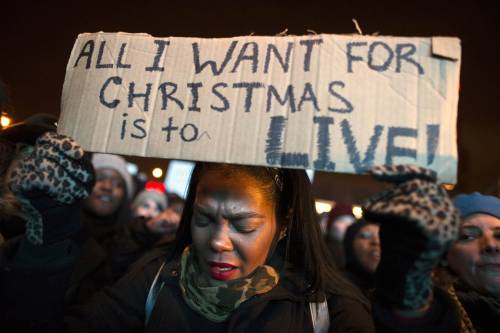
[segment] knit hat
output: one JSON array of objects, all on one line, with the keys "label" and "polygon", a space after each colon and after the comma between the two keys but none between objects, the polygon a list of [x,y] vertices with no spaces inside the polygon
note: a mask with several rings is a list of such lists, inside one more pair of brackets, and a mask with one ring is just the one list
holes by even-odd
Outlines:
[{"label": "knit hat", "polygon": [[147,200],[151,200],[155,202],[161,210],[164,210],[167,206],[167,198],[165,194],[160,192],[156,190],[142,190],[137,196],[134,200],[132,204],[132,210],[134,210],[143,203]]},{"label": "knit hat", "polygon": [[113,169],[119,173],[122,177],[125,183],[128,197],[129,199],[132,198],[134,191],[134,187],[131,175],[130,174],[127,169],[127,164],[125,160],[121,156],[110,154],[94,153],[92,157],[92,164],[96,170],[104,168],[108,168]]},{"label": "knit hat", "polygon": [[462,194],[455,197],[454,203],[460,212],[460,216],[462,219],[467,217],[473,214],[480,213],[491,215],[497,218],[500,218],[500,198],[492,196],[482,194],[475,192],[471,194]]}]

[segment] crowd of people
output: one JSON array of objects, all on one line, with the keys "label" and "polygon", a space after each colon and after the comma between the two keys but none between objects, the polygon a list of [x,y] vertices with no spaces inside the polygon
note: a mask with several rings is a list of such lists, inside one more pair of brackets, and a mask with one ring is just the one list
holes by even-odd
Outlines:
[{"label": "crowd of people", "polygon": [[154,190],[136,189],[122,156],[86,152],[71,138],[56,133],[49,116],[38,115],[0,132],[0,234],[0,313],[2,332],[17,332],[370,332],[497,332],[500,321],[500,198],[478,193],[458,195],[452,200],[438,182],[433,171],[410,165],[376,166],[369,171],[375,178],[389,183],[388,189],[370,198],[363,206],[364,216],[360,221],[339,206],[322,220],[316,213],[309,179],[303,170],[197,162],[191,177],[186,201]]}]

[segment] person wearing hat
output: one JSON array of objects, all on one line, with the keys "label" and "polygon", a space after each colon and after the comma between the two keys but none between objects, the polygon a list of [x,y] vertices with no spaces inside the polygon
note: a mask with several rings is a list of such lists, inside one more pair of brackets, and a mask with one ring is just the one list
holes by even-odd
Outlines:
[{"label": "person wearing hat", "polygon": [[446,256],[445,269],[449,281],[448,290],[460,309],[460,317],[463,331],[472,332],[498,332],[500,320],[500,198],[486,195],[475,192],[471,194],[461,194],[455,197],[454,202],[460,213],[461,220],[458,239],[453,243]]},{"label": "person wearing hat", "polygon": [[375,274],[375,291],[373,297],[373,313],[381,332],[433,332],[490,333],[499,331],[500,313],[500,198],[476,193],[459,195],[451,202],[443,187],[438,183],[434,172],[414,166],[375,167],[371,172],[378,179],[395,183],[393,187],[371,198],[364,206],[365,218],[380,223],[381,258]]},{"label": "person wearing hat", "polygon": [[157,215],[167,207],[167,196],[163,193],[159,191],[155,190],[147,190],[147,189],[140,192],[136,197],[132,203],[131,207],[133,216],[136,217],[141,216],[147,218],[152,218]]},{"label": "person wearing hat", "polygon": [[[95,154],[91,159],[76,142],[68,137],[54,133],[56,117],[48,115],[35,115],[0,132],[0,140],[2,152],[2,190],[0,204],[0,217],[11,230],[16,221],[18,228],[9,237],[0,251],[0,262],[2,266],[2,288],[14,298],[4,297],[3,305],[9,308],[18,294],[23,294],[23,284],[38,278],[44,280],[49,279],[43,274],[39,277],[30,273],[30,267],[41,266],[48,269],[50,265],[61,267],[56,275],[50,278],[51,283],[68,283],[64,297],[68,304],[84,303],[98,290],[113,283],[125,273],[129,265],[144,251],[143,244],[136,244],[140,240],[131,236],[135,231],[127,229],[130,216],[128,197],[133,190],[131,178],[126,169],[126,161],[117,155]],[[33,308],[24,310],[34,312],[41,311],[35,299],[58,297],[51,294],[51,288],[38,288],[37,294],[26,296],[33,300]],[[20,259],[26,267],[26,271],[12,269]],[[12,159],[4,163],[4,156]]]},{"label": "person wearing hat", "polygon": [[[44,133],[50,131],[55,132],[57,119],[56,117],[50,114],[42,113],[37,113],[20,122],[15,123],[1,130],[0,131],[0,232],[6,240],[24,234],[25,230],[25,221],[21,218],[18,204],[13,194],[9,189],[7,185],[7,179],[8,171],[13,167],[14,161],[21,159],[21,152],[23,148],[30,146],[34,146],[36,139]],[[3,101],[2,105],[8,103],[8,101]]]},{"label": "person wearing hat", "polygon": [[451,200],[443,187],[438,182],[435,171],[412,165],[373,166],[369,171],[375,179],[393,184],[385,190],[371,197],[363,206],[364,219],[379,223],[380,251],[380,260],[376,269],[374,279],[374,291],[369,295],[372,302],[372,313],[375,320],[378,332],[390,333],[445,332],[461,332],[458,310],[449,294],[434,282],[433,273],[443,256],[457,238],[459,226],[459,215]]},{"label": "person wearing hat", "polygon": [[94,153],[92,156],[92,164],[96,173],[96,181],[91,193],[88,198],[83,201],[82,217],[84,225],[99,244],[105,246],[113,236],[120,224],[124,224],[131,219],[131,213],[129,207],[129,200],[133,193],[133,185],[132,178],[127,169],[126,161],[121,156],[110,154]]}]

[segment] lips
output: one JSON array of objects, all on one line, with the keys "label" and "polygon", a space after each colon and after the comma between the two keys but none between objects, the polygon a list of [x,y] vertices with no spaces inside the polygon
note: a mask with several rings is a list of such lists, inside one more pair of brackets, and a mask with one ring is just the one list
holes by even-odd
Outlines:
[{"label": "lips", "polygon": [[97,199],[103,202],[107,202],[107,203],[112,201],[112,197],[108,195],[99,195],[98,194]]},{"label": "lips", "polygon": [[486,263],[484,264],[480,264],[479,267],[482,271],[496,273],[500,273],[500,264]]},{"label": "lips", "polygon": [[224,281],[230,280],[236,273],[237,271],[237,267],[231,264],[227,263],[216,262],[210,261],[212,262],[208,262],[209,268],[209,273],[213,279]]},{"label": "lips", "polygon": [[378,260],[380,260],[380,252],[378,251],[374,251],[370,253],[373,259]]}]

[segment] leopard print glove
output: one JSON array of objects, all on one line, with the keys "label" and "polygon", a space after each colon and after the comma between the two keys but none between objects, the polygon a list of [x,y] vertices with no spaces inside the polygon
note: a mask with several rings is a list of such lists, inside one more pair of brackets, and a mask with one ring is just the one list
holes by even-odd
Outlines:
[{"label": "leopard print glove", "polygon": [[84,158],[84,151],[76,142],[66,136],[51,132],[47,132],[38,138],[34,147],[30,147],[21,153],[24,155],[12,171],[9,178],[9,188],[16,196],[17,200],[21,207],[21,214],[26,222],[26,238],[35,245],[43,244],[44,227],[42,217],[38,208],[34,206],[31,197],[35,194],[42,194],[61,204],[72,204],[88,196],[92,189],[94,180],[93,168],[88,160]]},{"label": "leopard print glove", "polygon": [[431,272],[458,234],[459,222],[459,216],[445,190],[436,181],[436,175],[433,171],[410,165],[397,165],[395,166],[376,166],[369,171],[377,179],[396,184],[393,187],[369,199],[364,206],[364,215],[367,220],[380,222],[380,234],[382,255],[376,276],[376,292],[377,298],[401,309],[421,309],[430,301],[432,290]]}]

